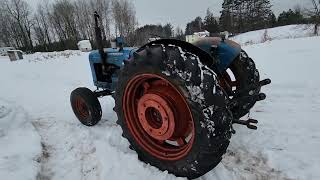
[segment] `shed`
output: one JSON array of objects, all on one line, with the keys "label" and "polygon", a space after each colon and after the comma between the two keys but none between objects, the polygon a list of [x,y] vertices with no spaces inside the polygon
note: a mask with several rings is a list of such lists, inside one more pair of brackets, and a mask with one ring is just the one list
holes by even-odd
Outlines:
[{"label": "shed", "polygon": [[7,52],[10,59],[10,61],[14,61],[23,59],[23,52],[20,50],[8,50]]},{"label": "shed", "polygon": [[78,45],[79,50],[83,52],[88,52],[92,50],[92,48],[91,44],[89,40],[81,40],[83,41],[79,41],[77,45]]},{"label": "shed", "polygon": [[13,47],[0,47],[0,55],[2,56],[6,56],[8,51],[11,50],[15,50],[15,48]]}]

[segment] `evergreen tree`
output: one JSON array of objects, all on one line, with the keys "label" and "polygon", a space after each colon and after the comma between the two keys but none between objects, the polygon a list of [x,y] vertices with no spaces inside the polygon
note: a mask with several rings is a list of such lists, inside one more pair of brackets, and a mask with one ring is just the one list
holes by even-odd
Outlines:
[{"label": "evergreen tree", "polygon": [[278,25],[282,26],[285,25],[296,24],[300,24],[304,23],[304,18],[300,11],[298,10],[293,11],[292,9],[287,10],[289,11],[284,11],[279,15],[278,20]]},{"label": "evergreen tree", "polygon": [[210,32],[211,33],[215,33],[219,32],[219,25],[212,12],[208,9],[207,10],[207,14],[205,18],[204,19],[204,29]]},{"label": "evergreen tree", "polygon": [[185,40],[185,35],[183,31],[180,27],[177,27],[175,30],[175,39],[181,40]]},{"label": "evergreen tree", "polygon": [[232,6],[233,0],[224,0],[223,5],[222,3],[222,8],[221,15],[219,19],[219,25],[221,30],[226,31],[234,32],[233,29],[232,14],[231,9],[232,11]]},{"label": "evergreen tree", "polygon": [[201,17],[196,17],[193,21],[189,22],[186,27],[186,35],[190,35],[194,33],[195,32],[200,32],[204,30],[204,24]]},{"label": "evergreen tree", "polygon": [[271,9],[271,4],[269,0],[224,0],[222,5],[223,11],[222,9],[220,20],[220,24],[221,30],[225,30],[238,33],[254,30],[265,28],[270,24],[272,12]]},{"label": "evergreen tree", "polygon": [[271,27],[272,28],[277,26],[277,18],[274,13],[271,13],[269,17],[269,27]]},{"label": "evergreen tree", "polygon": [[173,26],[169,23],[167,23],[167,24],[163,26],[163,32],[162,33],[163,37],[167,38],[171,38],[173,35]]},{"label": "evergreen tree", "polygon": [[169,23],[167,23],[167,24],[163,26],[161,25],[146,25],[139,28],[135,30],[134,37],[135,42],[134,42],[133,46],[140,46],[148,42],[149,38],[157,37],[166,38],[171,38],[173,35],[173,26]]}]

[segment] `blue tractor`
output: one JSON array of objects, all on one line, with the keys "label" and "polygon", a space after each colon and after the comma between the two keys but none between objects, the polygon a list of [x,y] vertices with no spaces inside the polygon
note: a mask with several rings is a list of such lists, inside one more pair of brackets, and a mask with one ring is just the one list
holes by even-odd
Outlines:
[{"label": "blue tractor", "polygon": [[261,87],[271,83],[270,79],[260,81],[259,74],[254,62],[241,48],[238,43],[218,37],[212,37],[204,38],[192,44],[174,39],[162,39],[151,42],[139,48],[123,47],[123,38],[117,38],[113,47],[104,49],[102,45],[101,30],[99,26],[99,15],[95,12],[96,34],[97,42],[99,49],[91,52],[89,58],[94,83],[97,88],[94,92],[86,88],[78,88],[71,93],[71,103],[74,113],[82,124],[89,126],[95,125],[101,120],[102,110],[97,98],[112,95],[115,100],[114,110],[118,117],[117,124],[123,129],[123,135],[130,143],[130,148],[136,151],[140,160],[180,177],[195,178],[202,176],[219,164],[228,147],[231,136],[235,131],[232,126],[235,123],[244,125],[251,129],[258,129],[255,125],[258,121],[253,119],[245,120],[239,119],[247,114],[257,101],[264,100],[267,96],[260,92]]}]

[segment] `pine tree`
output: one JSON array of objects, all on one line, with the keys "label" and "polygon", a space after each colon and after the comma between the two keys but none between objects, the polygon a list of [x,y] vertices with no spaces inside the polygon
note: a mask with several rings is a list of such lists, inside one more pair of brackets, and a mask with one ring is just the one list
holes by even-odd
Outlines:
[{"label": "pine tree", "polygon": [[304,23],[304,18],[300,11],[298,10],[292,11],[294,10],[290,9],[287,11],[283,11],[279,16],[278,21],[278,25],[284,26],[282,25],[299,24]]},{"label": "pine tree", "polygon": [[215,33],[219,32],[219,25],[212,12],[208,9],[207,10],[207,14],[205,18],[204,19],[204,29],[210,32],[211,33]]},{"label": "pine tree", "polygon": [[272,13],[271,8],[271,4],[269,0],[224,0],[222,7],[223,9],[221,13],[220,21],[220,25],[224,31],[225,30],[235,32],[239,32],[237,33],[266,28],[270,21],[270,16]]},{"label": "pine tree", "polygon": [[189,22],[186,27],[186,35],[190,35],[194,33],[195,32],[200,32],[204,30],[204,24],[201,17],[196,17],[193,21]]},{"label": "pine tree", "polygon": [[274,13],[271,13],[269,17],[269,27],[271,27],[272,28],[277,26],[277,19]]},{"label": "pine tree", "polygon": [[181,40],[185,40],[185,36],[183,30],[179,27],[177,27],[174,32],[175,36],[176,39]]},{"label": "pine tree", "polygon": [[224,31],[228,31],[233,32],[233,25],[232,16],[233,16],[232,12],[232,8],[233,0],[224,0],[223,5],[222,3],[222,8],[221,15],[219,19],[219,21],[220,29]]}]

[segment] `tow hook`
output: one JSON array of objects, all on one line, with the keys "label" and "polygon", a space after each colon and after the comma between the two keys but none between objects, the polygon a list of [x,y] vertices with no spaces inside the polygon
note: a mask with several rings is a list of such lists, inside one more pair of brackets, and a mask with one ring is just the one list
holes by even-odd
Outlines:
[{"label": "tow hook", "polygon": [[233,124],[238,124],[248,126],[246,127],[253,130],[257,130],[257,126],[255,125],[259,122],[257,120],[253,119],[249,119],[247,120],[233,120]]}]

